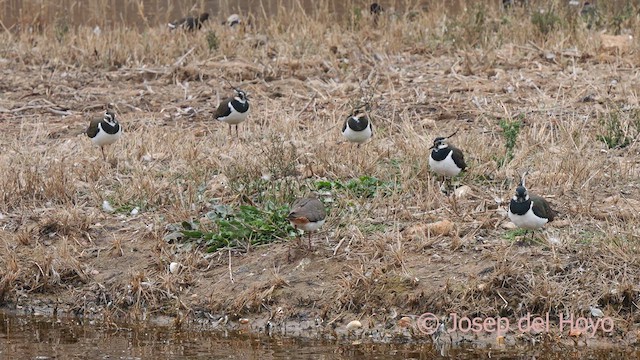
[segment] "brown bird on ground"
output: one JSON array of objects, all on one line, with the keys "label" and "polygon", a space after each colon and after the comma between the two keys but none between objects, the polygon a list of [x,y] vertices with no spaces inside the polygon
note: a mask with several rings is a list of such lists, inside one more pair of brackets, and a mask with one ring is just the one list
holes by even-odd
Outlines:
[{"label": "brown bird on ground", "polygon": [[[318,230],[325,222],[326,214],[324,205],[313,193],[309,196],[295,200],[291,207],[291,210],[287,218],[294,228],[303,230],[308,233],[309,239],[309,248],[311,249],[312,245],[311,240],[311,232]],[[298,236],[298,240],[300,243],[300,236]]]}]

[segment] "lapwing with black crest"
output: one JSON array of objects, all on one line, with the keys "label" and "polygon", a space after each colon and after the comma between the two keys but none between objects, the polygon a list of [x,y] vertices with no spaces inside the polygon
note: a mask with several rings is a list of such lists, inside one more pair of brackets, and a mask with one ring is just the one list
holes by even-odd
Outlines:
[{"label": "lapwing with black crest", "polygon": [[103,117],[94,119],[90,121],[90,124],[86,131],[87,135],[95,145],[100,146],[104,161],[106,161],[106,156],[104,151],[104,147],[112,144],[120,138],[122,134],[122,127],[118,121],[114,112],[110,110],[106,110]]},{"label": "lapwing with black crest", "polygon": [[238,124],[246,120],[250,110],[249,101],[246,93],[239,88],[233,87],[235,94],[234,96],[222,100],[214,113],[214,118],[219,121],[229,124],[229,135],[231,135],[231,126],[235,124],[236,132],[236,137],[238,137]]},{"label": "lapwing with black crest", "polygon": [[[320,229],[325,222],[326,216],[326,212],[324,204],[318,199],[316,194],[313,193],[306,197],[296,199],[291,206],[291,210],[287,218],[296,230],[300,229],[308,234],[308,238],[309,248],[312,249],[311,233]],[[300,236],[298,236],[298,242],[300,242]]]},{"label": "lapwing with black crest", "polygon": [[377,25],[380,16],[384,10],[382,6],[378,3],[377,2],[373,2],[370,6],[370,14],[372,15],[373,19],[374,25]]},{"label": "lapwing with black crest", "polygon": [[188,31],[193,31],[197,29],[201,29],[203,23],[209,19],[209,13],[205,12],[196,17],[189,16],[184,18],[180,19],[168,24],[168,27],[172,30],[179,28],[182,28]]},{"label": "lapwing with black crest", "polygon": [[509,204],[508,217],[517,227],[527,230],[536,230],[541,228],[546,224],[553,221],[556,216],[556,212],[551,207],[548,201],[541,197],[534,194],[529,193],[525,185],[525,180],[526,172],[521,177],[521,179]]},{"label": "lapwing with black crest", "polygon": [[358,147],[372,138],[373,134],[373,126],[368,116],[363,112],[356,112],[350,115],[344,122],[342,128],[342,134],[349,142],[357,144]]},{"label": "lapwing with black crest", "polygon": [[370,13],[373,15],[378,15],[382,13],[384,9],[383,8],[379,3],[375,2],[373,2],[370,6]]},{"label": "lapwing with black crest", "polygon": [[434,141],[432,146],[430,149],[432,150],[429,159],[429,165],[432,171],[443,177],[443,187],[446,178],[451,178],[457,176],[461,171],[465,170],[467,166],[465,162],[463,152],[448,142],[448,139],[454,136],[457,132],[457,131],[446,137],[437,137]]}]

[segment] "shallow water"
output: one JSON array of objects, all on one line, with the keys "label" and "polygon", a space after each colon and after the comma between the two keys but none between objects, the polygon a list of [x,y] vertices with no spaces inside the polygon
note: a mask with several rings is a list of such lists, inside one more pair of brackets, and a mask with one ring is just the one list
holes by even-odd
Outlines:
[{"label": "shallow water", "polygon": [[[626,350],[612,349],[587,349],[583,347],[551,348],[541,346],[498,349],[463,347],[437,350],[431,343],[413,344],[370,344],[366,340],[336,341],[297,339],[225,332],[200,331],[180,331],[170,327],[138,325],[134,326],[106,327],[91,322],[74,319],[59,319],[47,317],[10,315],[0,312],[0,359],[170,359],[193,358],[232,359],[410,359],[442,359],[446,358],[467,359],[485,358],[500,359],[524,358],[530,359],[606,359],[638,358],[640,351],[630,348]],[[442,357],[441,351],[448,355]]]}]

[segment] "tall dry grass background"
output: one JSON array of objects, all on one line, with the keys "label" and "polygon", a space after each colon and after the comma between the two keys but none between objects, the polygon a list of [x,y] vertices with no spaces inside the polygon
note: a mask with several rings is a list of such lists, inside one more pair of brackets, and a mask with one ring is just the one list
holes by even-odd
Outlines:
[{"label": "tall dry grass background", "polygon": [[[461,1],[447,8],[439,2],[383,4],[387,8],[376,25],[363,2],[348,0],[339,14],[332,13],[333,2],[315,1],[315,11],[303,12],[304,3],[278,4],[275,11],[257,5],[241,15],[252,24],[230,29],[220,23],[229,14],[219,13],[197,33],[169,32],[164,25],[176,8],[129,26],[112,18],[115,2],[96,1],[81,25],[65,17],[20,18],[23,25],[0,32],[0,189],[0,301],[7,306],[37,305],[85,315],[99,314],[107,321],[127,313],[143,318],[159,313],[174,315],[178,319],[210,313],[280,320],[321,318],[327,327],[355,317],[369,319],[368,329],[394,322],[399,314],[419,314],[424,311],[517,317],[526,313],[589,314],[589,306],[598,306],[615,319],[618,336],[635,329],[638,321],[638,133],[638,8],[628,1],[597,2],[597,14],[584,16],[563,1],[545,1],[504,11],[496,4]],[[165,238],[175,225],[187,220],[215,233],[205,214],[220,205],[285,206],[321,183],[335,186],[322,194],[330,213],[326,226],[314,237],[315,251],[296,250],[293,261],[286,260],[290,237],[255,247],[224,248],[212,253]],[[559,220],[530,243],[507,224],[506,207],[521,172],[527,169],[529,190],[545,196],[560,213]],[[458,130],[453,142],[465,151],[469,170],[455,182],[470,187],[461,197],[443,196],[427,162],[432,139]],[[225,79],[249,92],[252,114],[240,127],[240,140],[228,136],[227,126],[211,119],[219,100],[231,91]],[[105,106],[114,107],[125,130],[122,140],[107,149],[108,163],[83,133],[90,118],[100,116]],[[343,142],[339,128],[355,104],[370,100],[375,139],[359,149]],[[428,230],[437,221],[450,221],[453,226],[441,232]],[[145,15],[143,2],[126,2],[131,10]],[[207,10],[204,1],[191,8],[179,8],[180,13]],[[178,275],[167,272],[170,261],[183,265]],[[372,197],[341,186],[351,181]],[[186,116],[188,106],[196,110],[195,117]],[[102,210],[106,200],[116,212]],[[606,35],[632,36],[632,41]]]}]

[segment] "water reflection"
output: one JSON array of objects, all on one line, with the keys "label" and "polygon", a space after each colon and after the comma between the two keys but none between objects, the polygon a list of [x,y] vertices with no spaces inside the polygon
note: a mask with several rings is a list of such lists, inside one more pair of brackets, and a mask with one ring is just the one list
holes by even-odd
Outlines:
[{"label": "water reflection", "polygon": [[[58,319],[35,316],[24,316],[8,315],[0,312],[0,359],[50,359],[54,358],[123,359],[170,359],[189,358],[264,359],[419,359],[445,359],[430,343],[414,344],[368,344],[365,340],[359,343],[280,338],[237,333],[227,333],[204,331],[180,331],[166,327],[141,325],[116,329],[74,319]],[[576,347],[550,349],[542,346],[513,349],[480,349],[471,347],[448,349],[448,357],[460,359],[474,359],[478,358],[509,359],[520,357],[540,359],[604,359],[637,358],[640,352],[630,348],[626,350],[594,350]]]}]

